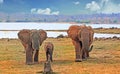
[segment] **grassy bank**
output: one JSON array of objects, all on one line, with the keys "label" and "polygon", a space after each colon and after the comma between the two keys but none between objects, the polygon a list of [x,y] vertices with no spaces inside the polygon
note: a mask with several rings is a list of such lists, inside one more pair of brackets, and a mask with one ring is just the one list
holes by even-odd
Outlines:
[{"label": "grassy bank", "polygon": [[[105,33],[116,34],[120,34],[120,28],[95,28],[94,31],[96,33]],[[67,30],[47,30],[45,31],[54,32],[67,32]],[[21,31],[19,30],[0,30],[1,31]]]},{"label": "grassy bank", "polygon": [[[71,39],[67,38],[59,39],[48,38],[45,42],[49,41],[53,43],[55,47],[53,56],[53,60],[52,67],[53,71],[57,74],[119,74],[120,72],[120,41],[118,40],[111,40],[113,39],[103,40],[105,41],[101,40],[99,41],[97,40],[93,42],[94,47],[92,51],[90,53],[90,57],[87,61],[79,62],[74,62],[75,58],[74,47],[72,44]],[[39,74],[43,69],[45,60],[46,60],[45,55],[44,48],[43,50],[44,42],[40,48],[39,57],[39,64],[31,65],[25,65],[25,54],[24,49],[19,40],[10,40],[8,41],[4,39],[5,40],[0,40],[0,74],[29,74],[27,73],[34,74]]]},{"label": "grassy bank", "polygon": [[94,29],[94,32],[97,33],[102,33],[115,34],[120,34],[120,28],[111,29],[109,28],[103,28],[99,29]]}]

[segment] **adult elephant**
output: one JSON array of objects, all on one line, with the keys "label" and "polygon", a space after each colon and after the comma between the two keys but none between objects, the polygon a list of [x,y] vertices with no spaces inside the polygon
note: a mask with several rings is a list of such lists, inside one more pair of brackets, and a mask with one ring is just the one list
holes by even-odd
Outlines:
[{"label": "adult elephant", "polygon": [[[28,64],[38,63],[38,59],[39,49],[39,45],[40,47],[43,42],[47,37],[47,33],[43,30],[42,29],[38,30],[32,30],[24,29],[22,30],[18,33],[18,37],[21,41],[21,42],[25,49],[26,55],[26,64],[30,65]],[[34,50],[34,54],[33,52]]]},{"label": "adult elephant", "polygon": [[89,57],[89,53],[92,49],[93,46],[90,47],[90,45],[91,45],[93,41],[93,37],[94,33],[93,29],[89,26],[88,27],[84,25],[79,26],[77,25],[72,25],[72,27],[71,25],[67,31],[68,35],[72,40],[73,45],[75,46],[76,60],[74,61],[79,62],[83,61],[81,60],[83,59],[87,59],[85,58]]}]

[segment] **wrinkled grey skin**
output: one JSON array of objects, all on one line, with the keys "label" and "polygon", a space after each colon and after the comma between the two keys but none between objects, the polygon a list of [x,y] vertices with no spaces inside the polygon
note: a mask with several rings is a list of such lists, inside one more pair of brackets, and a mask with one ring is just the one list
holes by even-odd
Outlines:
[{"label": "wrinkled grey skin", "polygon": [[[54,48],[54,45],[50,42],[45,42],[44,49],[46,53],[46,61],[53,61],[52,57]],[[50,58],[49,59],[49,57],[50,57]]]},{"label": "wrinkled grey skin", "polygon": [[24,29],[22,30],[18,33],[18,37],[21,41],[21,42],[25,49],[26,55],[26,64],[27,64],[30,65],[28,64],[38,63],[38,59],[39,49],[39,45],[40,47],[43,42],[47,37],[47,33],[43,30],[32,30]]}]

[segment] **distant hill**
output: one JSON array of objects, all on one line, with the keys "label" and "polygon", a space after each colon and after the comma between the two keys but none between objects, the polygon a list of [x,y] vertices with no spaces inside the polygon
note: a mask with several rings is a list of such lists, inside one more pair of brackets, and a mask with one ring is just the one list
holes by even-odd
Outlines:
[{"label": "distant hill", "polygon": [[0,13],[0,22],[69,22],[84,23],[99,24],[120,24],[120,13],[118,14],[95,14],[87,15],[83,14],[79,15],[47,15],[33,14],[10,14]]}]

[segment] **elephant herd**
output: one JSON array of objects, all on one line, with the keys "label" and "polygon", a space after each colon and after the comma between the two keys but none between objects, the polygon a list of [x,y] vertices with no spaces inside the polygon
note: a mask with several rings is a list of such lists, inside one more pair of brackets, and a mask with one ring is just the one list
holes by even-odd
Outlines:
[{"label": "elephant herd", "polygon": [[[80,26],[76,25],[72,25],[72,27],[71,25],[67,31],[68,37],[70,37],[72,40],[72,42],[75,48],[76,57],[75,61],[77,62],[81,62],[82,60],[86,60],[89,56],[89,52],[92,50],[93,46],[94,45],[91,45],[93,41],[93,37],[94,33],[93,29],[89,26],[82,25]],[[39,50],[39,46],[41,46],[44,41],[45,39],[46,41],[47,35],[46,31],[41,29],[39,30],[34,30],[36,29],[31,30],[27,29],[24,29],[20,31],[19,30],[18,37],[20,40],[25,49],[26,57],[26,64],[30,65],[31,64],[38,63]],[[44,48],[46,52],[46,58],[47,62],[49,60],[53,61],[52,56],[54,48],[54,45],[50,42],[45,42]]]}]

